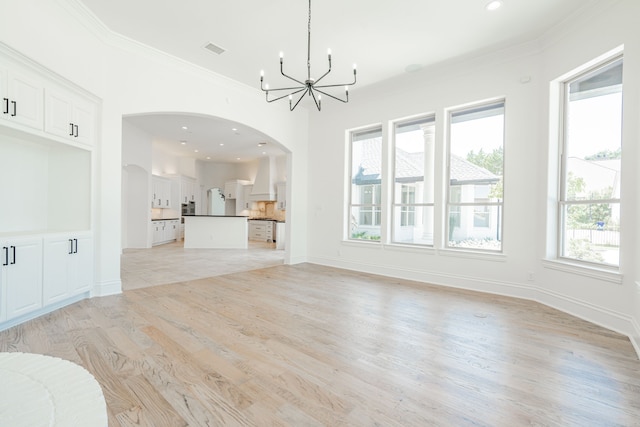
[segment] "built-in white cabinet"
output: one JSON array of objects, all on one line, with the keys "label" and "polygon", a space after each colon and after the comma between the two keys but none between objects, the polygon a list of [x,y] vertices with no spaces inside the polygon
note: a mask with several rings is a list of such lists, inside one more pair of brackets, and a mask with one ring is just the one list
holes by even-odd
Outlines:
[{"label": "built-in white cabinet", "polygon": [[44,237],[43,250],[43,304],[46,305],[58,302],[79,294],[89,291],[93,282],[93,239],[90,233],[66,233]]},{"label": "built-in white cabinet", "polygon": [[243,180],[232,180],[234,181],[229,181],[225,183],[225,187],[224,194],[226,199],[237,199],[238,196],[242,197],[244,185],[249,184],[249,181]]},{"label": "built-in white cabinet", "polygon": [[76,142],[93,145],[95,136],[96,109],[94,104],[85,100],[81,97],[61,87],[45,88],[45,131],[66,139]]},{"label": "built-in white cabinet", "polygon": [[248,220],[248,239],[250,240],[272,242],[274,238],[274,221],[268,220]]},{"label": "built-in white cabinet", "polygon": [[250,200],[250,196],[252,191],[253,185],[244,185],[243,188],[242,209],[243,210],[249,210],[253,208],[253,203],[255,203]]},{"label": "built-in white cabinet", "polygon": [[170,179],[154,175],[152,177],[152,208],[171,208],[171,181]]},{"label": "built-in white cabinet", "polygon": [[0,55],[0,98],[1,102],[0,111],[0,121],[5,124],[11,126],[13,125],[24,126],[39,130],[43,130],[43,101],[44,79],[32,72],[28,69],[8,60]]},{"label": "built-in white cabinet", "polygon": [[97,157],[100,99],[42,67],[0,42],[0,200],[5,201],[7,206],[0,210],[0,330],[9,327],[85,297],[93,286],[94,259],[92,227],[96,197],[91,193],[97,177],[93,165],[98,163]]},{"label": "built-in white cabinet", "polygon": [[196,183],[194,179],[186,177],[181,177],[180,181],[181,189],[181,197],[180,195],[181,203],[184,204],[196,201]]},{"label": "built-in white cabinet", "polygon": [[279,182],[281,183],[277,183],[277,195],[276,208],[279,210],[286,210],[287,205],[286,194],[286,182]]},{"label": "built-in white cabinet", "polygon": [[274,224],[276,228],[275,235],[276,245],[276,249],[283,250],[285,249],[286,229],[286,224],[283,222],[278,222]]},{"label": "built-in white cabinet", "polygon": [[156,220],[152,221],[152,244],[157,245],[171,242],[177,240],[180,236],[180,222],[179,218],[174,220]]},{"label": "built-in white cabinet", "polygon": [[43,303],[42,286],[43,281],[42,270],[42,237],[17,237],[4,239],[0,238],[0,321],[10,320],[41,308]]}]

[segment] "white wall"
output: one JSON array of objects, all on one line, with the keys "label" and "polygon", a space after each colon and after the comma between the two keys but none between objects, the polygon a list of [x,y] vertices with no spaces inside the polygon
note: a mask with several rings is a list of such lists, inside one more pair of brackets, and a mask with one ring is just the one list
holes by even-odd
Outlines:
[{"label": "white wall", "polygon": [[[537,300],[628,335],[640,343],[640,288],[635,283],[640,276],[637,255],[640,251],[639,213],[640,191],[635,164],[640,160],[639,140],[640,34],[637,23],[640,12],[640,1],[624,0],[604,4],[538,40],[513,48],[478,57],[461,59],[354,92],[348,105],[330,104],[319,114],[312,114],[310,125],[309,164],[309,260],[316,263]],[[503,255],[471,255],[449,250],[400,248],[387,245],[343,241],[345,212],[347,139],[345,130],[376,124],[383,125],[383,141],[388,142],[389,121],[423,113],[436,113],[436,182],[440,184],[436,192],[436,200],[444,200],[445,130],[443,124],[444,110],[449,107],[502,97],[506,98],[505,189]],[[621,243],[621,275],[590,272],[583,269],[558,269],[546,262],[547,204],[549,185],[547,159],[556,155],[549,143],[549,83],[553,79],[621,44],[625,44],[624,97],[625,125],[623,147],[624,156],[622,189],[623,195],[622,226],[626,236]],[[435,232],[441,243],[444,230],[444,213],[441,206],[436,213],[435,223],[442,226]]]},{"label": "white wall", "polygon": [[[246,124],[266,134],[293,152],[301,153],[291,172],[302,188],[306,186],[306,170],[307,116],[303,110],[292,116],[286,108],[278,109],[265,103],[259,91],[239,84],[150,49],[112,33],[103,26],[77,0],[22,0],[18,2],[10,0],[0,0],[0,39],[11,47],[102,98],[102,117],[97,169],[96,230],[96,285],[93,295],[103,295],[120,291],[121,167],[122,116],[128,114],[163,112],[177,112],[206,114]],[[293,241],[288,249],[299,259],[306,258],[306,245],[301,241]],[[306,222],[302,219],[288,224],[303,238],[306,233]],[[303,219],[304,197],[297,208]]]}]

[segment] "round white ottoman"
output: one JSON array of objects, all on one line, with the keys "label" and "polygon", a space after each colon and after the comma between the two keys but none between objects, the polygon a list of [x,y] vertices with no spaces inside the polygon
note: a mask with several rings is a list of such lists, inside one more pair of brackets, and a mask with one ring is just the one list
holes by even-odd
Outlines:
[{"label": "round white ottoman", "polygon": [[25,427],[74,427],[78,426],[89,427],[106,427],[108,423],[106,405],[101,387],[93,376],[83,368],[69,361],[53,357],[35,354],[21,353],[0,353],[0,426]]}]

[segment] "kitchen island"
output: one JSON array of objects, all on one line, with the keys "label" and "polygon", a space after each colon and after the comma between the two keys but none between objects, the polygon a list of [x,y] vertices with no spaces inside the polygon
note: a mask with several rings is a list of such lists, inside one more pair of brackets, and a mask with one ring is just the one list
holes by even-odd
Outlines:
[{"label": "kitchen island", "polygon": [[185,229],[184,240],[184,248],[207,248],[230,249],[248,249],[248,232],[247,217],[238,216],[196,215],[192,216],[183,216]]}]

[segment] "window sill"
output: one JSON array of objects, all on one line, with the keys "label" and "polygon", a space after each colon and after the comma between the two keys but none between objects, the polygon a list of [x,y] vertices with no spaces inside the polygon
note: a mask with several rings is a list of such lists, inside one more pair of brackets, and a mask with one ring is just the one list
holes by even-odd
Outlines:
[{"label": "window sill", "polygon": [[546,268],[580,275],[617,284],[622,284],[623,280],[623,276],[620,272],[611,270],[578,264],[553,259],[546,259],[542,261],[543,268]]},{"label": "window sill", "polygon": [[423,253],[435,254],[435,250],[433,246],[419,245],[411,245],[405,244],[392,243],[388,244],[384,244],[384,248],[388,250],[413,253],[418,253],[425,254]]},{"label": "window sill", "polygon": [[489,261],[500,262],[506,262],[507,257],[504,253],[500,252],[501,253],[482,252],[466,250],[448,249],[441,249],[436,252],[440,255],[461,258],[472,259]]}]

